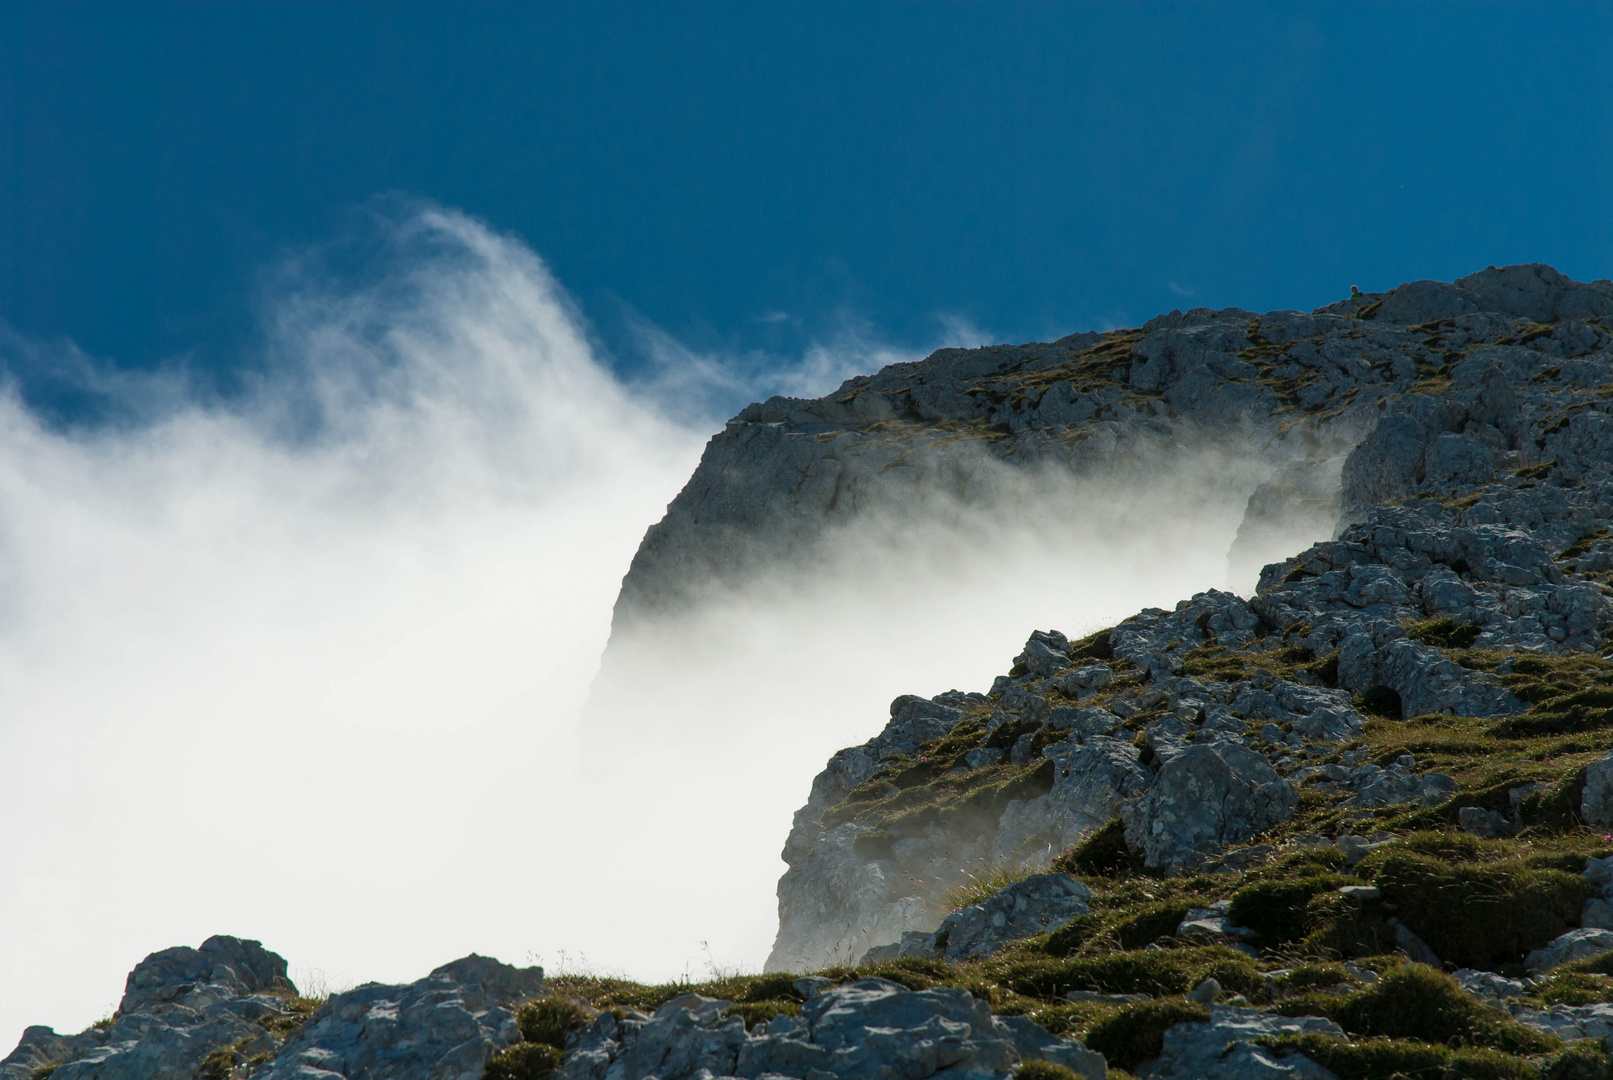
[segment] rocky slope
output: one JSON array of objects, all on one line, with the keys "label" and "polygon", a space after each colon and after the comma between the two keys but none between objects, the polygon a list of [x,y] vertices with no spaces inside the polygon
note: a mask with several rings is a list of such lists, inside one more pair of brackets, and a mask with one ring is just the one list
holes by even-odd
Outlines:
[{"label": "rocky slope", "polygon": [[319,1001],[299,997],[279,956],[234,937],[153,954],[132,972],[117,1014],[77,1036],[32,1027],[0,1066],[0,1080],[160,1077],[709,1079],[717,1077],[1001,1077],[1362,1078],[1399,1076],[1582,1080],[1613,1074],[1613,285],[1580,285],[1531,265],[1356,297],[1313,313],[1175,312],[1137,330],[1016,348],[952,351],[850,382],[829,399],[753,405],[713,441],[700,470],[641,549],[617,610],[618,630],[781,558],[810,558],[839,522],[865,515],[1024,495],[1002,476],[1148,466],[1194,441],[1261,458],[1270,477],[1250,494],[1240,550],[1251,559],[1295,513],[1338,522],[1332,539],[1273,558],[1250,597],[1212,589],[1078,640],[1038,630],[991,688],[896,700],[878,736],[833,756],[797,817],[785,849],[778,939],[766,973],[663,986],[521,969],[469,956],[406,986],[369,985]]},{"label": "rocky slope", "polygon": [[[1317,769],[1360,739],[1370,715],[1514,717],[1513,727],[1530,731],[1529,704],[1507,687],[1517,663],[1594,651],[1613,618],[1601,577],[1609,567],[1613,445],[1605,406],[1612,360],[1607,329],[1564,312],[1611,311],[1613,289],[1575,285],[1540,267],[1485,272],[1452,285],[1420,283],[1356,301],[1351,315],[1191,313],[1133,345],[1133,372],[1159,335],[1198,343],[1189,367],[1169,369],[1179,380],[1244,363],[1252,335],[1265,343],[1263,362],[1280,371],[1316,354],[1352,347],[1332,397],[1373,403],[1371,427],[1343,461],[1336,501],[1347,524],[1340,538],[1265,568],[1253,599],[1212,591],[1180,603],[1174,612],[1148,611],[1073,647],[1059,632],[1038,633],[989,693],[898,699],[882,734],[833,758],[798,815],[784,855],[791,868],[780,884],[781,927],[771,967],[809,967],[858,957],[866,947],[935,928],[951,890],[994,869],[1044,864],[1118,815],[1149,870],[1194,870],[1222,850],[1291,819]],[[1391,797],[1352,774],[1342,782],[1368,806],[1413,799],[1440,803],[1456,791],[1449,781],[1406,774]]]}]

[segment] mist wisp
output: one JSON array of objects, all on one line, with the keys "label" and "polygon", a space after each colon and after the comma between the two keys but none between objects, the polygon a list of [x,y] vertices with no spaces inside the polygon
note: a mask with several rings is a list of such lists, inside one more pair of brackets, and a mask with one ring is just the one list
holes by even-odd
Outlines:
[{"label": "mist wisp", "polygon": [[225,932],[258,939],[333,986],[410,979],[471,950],[521,963],[566,956],[649,980],[703,974],[708,963],[760,968],[776,928],[773,894],[790,817],[830,752],[877,733],[896,694],[987,688],[1035,627],[1083,633],[1220,582],[1248,493],[1270,470],[1184,448],[1180,470],[1087,479],[1002,480],[1039,485],[1013,514],[980,515],[953,508],[933,520],[872,517],[838,533],[811,569],[783,568],[612,645],[623,660],[593,691],[581,774],[578,722],[609,633],[611,605],[639,539],[687,478],[714,423],[710,404],[740,390],[826,393],[848,364],[878,357],[828,349],[754,384],[736,368],[667,350],[653,378],[626,384],[598,359],[578,314],[536,255],[464,217],[431,208],[387,224],[387,271],[360,288],[292,274],[268,308],[269,375],[235,403],[199,400],[170,379],[133,424],[65,434],[42,423],[11,393],[0,402],[0,854],[9,870],[0,889],[0,1036],[37,1022],[75,1031],[113,1009],[126,971],[149,951]]}]

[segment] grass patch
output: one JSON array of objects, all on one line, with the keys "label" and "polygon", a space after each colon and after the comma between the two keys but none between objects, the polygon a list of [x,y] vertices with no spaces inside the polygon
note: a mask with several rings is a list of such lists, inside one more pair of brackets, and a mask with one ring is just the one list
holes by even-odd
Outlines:
[{"label": "grass patch", "polygon": [[1155,996],[1181,995],[1206,978],[1214,978],[1231,993],[1242,993],[1250,997],[1263,997],[1266,989],[1253,961],[1245,954],[1220,946],[1183,947],[1154,950],[1148,949],[1057,959],[1048,958],[1007,963],[995,976],[1001,986],[1025,997],[1056,999],[1073,990],[1086,990],[1104,993],[1143,993]]},{"label": "grass patch", "polygon": [[1177,1023],[1207,1021],[1210,1013],[1205,1006],[1178,1000],[1141,1003],[1122,1009],[1110,1018],[1098,1022],[1088,1031],[1086,1041],[1089,1047],[1103,1054],[1110,1066],[1133,1072],[1142,1062],[1159,1057],[1165,1031]]},{"label": "grass patch", "polygon": [[1543,1075],[1536,1067],[1521,1058],[1491,1050],[1469,1050],[1400,1040],[1370,1039],[1352,1041],[1317,1035],[1300,1035],[1256,1040],[1281,1055],[1297,1052],[1309,1058],[1344,1080],[1390,1080],[1415,1077],[1419,1080],[1538,1080]]},{"label": "grass patch", "polygon": [[1577,927],[1583,902],[1597,894],[1597,888],[1578,874],[1534,867],[1521,858],[1486,864],[1451,864],[1442,858],[1398,847],[1369,857],[1361,866],[1397,908],[1397,916],[1444,960],[1459,966],[1489,970],[1521,961],[1527,952],[1540,947],[1567,930]]},{"label": "grass patch", "polygon": [[1459,624],[1447,617],[1434,620],[1416,623],[1406,627],[1407,636],[1420,642],[1442,648],[1468,648],[1479,636],[1481,628],[1474,624]]},{"label": "grass patch", "polygon": [[580,1001],[560,996],[549,996],[525,1004],[517,1011],[517,1021],[524,1039],[530,1043],[539,1043],[563,1050],[568,1034],[583,1028],[594,1019],[595,1011]]},{"label": "grass patch", "polygon": [[505,1049],[488,1060],[483,1073],[484,1080],[546,1080],[554,1074],[558,1068],[561,1056],[560,1051],[549,1045],[538,1043],[522,1043]]},{"label": "grass patch", "polygon": [[1283,878],[1259,882],[1236,893],[1232,900],[1228,915],[1236,925],[1256,931],[1256,942],[1264,948],[1297,941],[1309,932],[1307,913],[1309,902],[1319,894],[1333,892],[1342,885],[1357,884],[1357,880],[1333,874],[1323,874],[1292,878]]},{"label": "grass patch", "polygon": [[1027,868],[1000,867],[977,875],[965,871],[965,882],[949,891],[946,898],[947,905],[952,911],[983,902],[1003,889],[1026,879],[1037,871]]},{"label": "grass patch", "polygon": [[1513,1054],[1539,1054],[1559,1049],[1561,1041],[1532,1030],[1479,1003],[1448,976],[1423,965],[1409,963],[1385,975],[1374,986],[1344,998],[1334,1017],[1351,1035],[1406,1039],[1457,1046],[1487,1047]]},{"label": "grass patch", "polygon": [[1077,1074],[1067,1068],[1053,1063],[1040,1060],[1031,1060],[1023,1063],[1016,1069],[1013,1075],[1019,1080],[1078,1080]]}]

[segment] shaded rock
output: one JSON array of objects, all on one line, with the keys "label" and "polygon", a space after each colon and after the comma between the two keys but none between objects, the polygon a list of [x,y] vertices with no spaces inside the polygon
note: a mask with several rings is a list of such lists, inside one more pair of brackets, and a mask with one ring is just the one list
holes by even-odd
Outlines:
[{"label": "shaded rock", "polygon": [[1068,741],[1046,747],[1042,755],[1055,765],[1051,792],[1026,801],[1012,800],[1001,816],[991,855],[995,865],[1034,865],[1062,852],[1112,820],[1126,800],[1136,798],[1149,788],[1154,776],[1140,764],[1138,749],[1130,743],[1103,736],[1091,736],[1083,743]]},{"label": "shaded rock", "polygon": [[1525,958],[1525,965],[1532,972],[1544,972],[1570,961],[1592,958],[1613,950],[1613,930],[1594,928],[1582,928],[1566,932],[1540,949],[1531,951]]},{"label": "shaded rock", "polygon": [[260,942],[219,935],[207,939],[199,948],[175,947],[150,954],[130,972],[119,1008],[122,1013],[133,1012],[153,1003],[171,1001],[201,986],[215,986],[231,996],[235,996],[288,987],[286,960],[262,948]]},{"label": "shaded rock", "polygon": [[1509,835],[1513,832],[1512,823],[1499,813],[1472,806],[1458,808],[1458,823],[1464,831],[1483,838],[1496,838]]},{"label": "shaded rock", "polygon": [[1221,850],[1291,817],[1298,793],[1261,755],[1236,744],[1195,744],[1163,766],[1153,787],[1141,798],[1121,808],[1127,845],[1144,853],[1147,867],[1177,872],[1196,869]]},{"label": "shaded rock", "polygon": [[1344,1030],[1332,1021],[1315,1017],[1291,1018],[1228,1006],[1212,1006],[1209,1022],[1176,1024],[1165,1031],[1161,1057],[1138,1068],[1137,1075],[1144,1080],[1249,1080],[1256,1078],[1303,1078],[1307,1080],[1332,1080],[1333,1074],[1300,1054],[1281,1055],[1256,1045],[1255,1039],[1310,1034],[1344,1038]]},{"label": "shaded rock", "polygon": [[1613,751],[1590,763],[1587,768],[1586,777],[1580,808],[1581,817],[1590,825],[1603,826],[1613,825]]},{"label": "shaded rock", "polygon": [[408,985],[369,984],[331,997],[306,1023],[287,1038],[278,1056],[262,1077],[267,1080],[435,1080],[440,1077],[479,1076],[487,1060],[501,1050],[523,1040],[513,1012],[518,1001],[543,990],[542,968],[519,969],[474,954],[437,969],[425,978]]},{"label": "shaded rock", "polygon": [[1090,888],[1062,873],[1034,874],[1001,890],[979,904],[971,905],[949,915],[941,924],[931,939],[948,960],[963,960],[991,954],[1005,942],[1048,932],[1089,911]]}]

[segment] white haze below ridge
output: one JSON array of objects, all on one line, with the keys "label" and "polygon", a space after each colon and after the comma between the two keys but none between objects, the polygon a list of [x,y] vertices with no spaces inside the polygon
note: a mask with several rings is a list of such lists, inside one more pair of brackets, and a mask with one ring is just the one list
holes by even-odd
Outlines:
[{"label": "white haze below ridge", "polygon": [[[1237,470],[1219,497],[1152,484],[1140,502],[1092,490],[1029,518],[926,535],[919,548],[870,532],[823,572],[716,602],[639,657],[631,685],[601,688],[609,727],[589,732],[613,765],[604,784],[579,779],[577,721],[608,634],[612,602],[638,541],[691,472],[713,423],[704,403],[730,391],[824,393],[847,372],[907,357],[830,346],[765,385],[746,386],[663,337],[656,377],[625,385],[596,360],[572,305],[534,254],[456,214],[429,210],[389,227],[395,266],[366,289],[292,289],[274,306],[267,347],[281,363],[244,406],[176,401],[151,423],[76,435],[47,430],[12,396],[0,398],[0,972],[0,1040],[35,1022],[74,1032],[114,1008],[128,970],[148,952],[222,933],[257,938],[289,959],[293,975],[334,985],[409,980],[472,950],[519,964],[570,959],[653,980],[703,974],[710,963],[759,968],[775,932],[774,892],[791,815],[830,752],[876,733],[895,694],[986,688],[1036,626],[1076,634],[1221,581],[1247,477]],[[1147,509],[1146,528],[1117,533],[1103,502]]]}]

